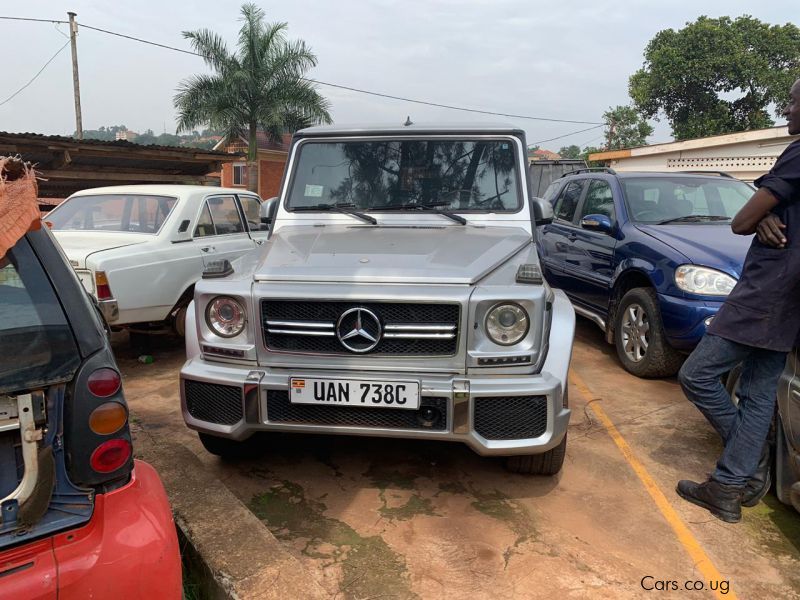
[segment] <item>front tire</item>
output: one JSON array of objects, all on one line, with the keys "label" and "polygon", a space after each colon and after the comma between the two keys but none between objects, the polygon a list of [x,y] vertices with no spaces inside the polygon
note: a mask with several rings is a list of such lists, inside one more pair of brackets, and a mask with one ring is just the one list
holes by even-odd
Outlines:
[{"label": "front tire", "polygon": [[558,446],[544,453],[528,455],[513,456],[506,458],[506,469],[510,472],[527,475],[555,475],[560,471],[563,465],[566,453],[567,437],[566,432],[564,437]]},{"label": "front tire", "polygon": [[623,296],[615,316],[614,338],[617,354],[625,370],[639,377],[648,378],[670,377],[677,373],[683,361],[683,356],[668,344],[665,335],[655,291],[649,288],[635,288],[630,290]]}]

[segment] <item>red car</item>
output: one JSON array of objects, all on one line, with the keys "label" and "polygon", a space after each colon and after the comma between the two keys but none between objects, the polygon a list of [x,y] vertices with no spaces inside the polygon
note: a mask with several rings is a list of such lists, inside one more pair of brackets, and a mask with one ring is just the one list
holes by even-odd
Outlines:
[{"label": "red car", "polygon": [[57,598],[179,599],[182,592],[180,555],[173,517],[163,485],[151,465],[133,459],[127,409],[118,371],[99,312],[85,291],[48,230],[42,229],[25,234],[0,260],[0,525],[0,599]]}]

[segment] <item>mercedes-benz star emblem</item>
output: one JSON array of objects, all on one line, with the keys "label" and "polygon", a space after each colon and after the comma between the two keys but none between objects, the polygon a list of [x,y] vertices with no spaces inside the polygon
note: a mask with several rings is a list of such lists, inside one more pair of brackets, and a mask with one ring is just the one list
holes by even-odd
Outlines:
[{"label": "mercedes-benz star emblem", "polygon": [[358,307],[350,309],[342,313],[337,322],[336,329],[336,335],[342,345],[347,349],[356,353],[365,353],[375,348],[380,342],[382,330],[379,318],[370,310]]}]

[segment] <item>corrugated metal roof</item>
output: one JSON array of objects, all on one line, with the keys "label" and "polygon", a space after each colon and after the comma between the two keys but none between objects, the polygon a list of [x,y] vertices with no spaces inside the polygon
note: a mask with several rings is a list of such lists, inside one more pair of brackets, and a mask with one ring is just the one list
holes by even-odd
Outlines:
[{"label": "corrugated metal roof", "polygon": [[222,160],[230,160],[230,153],[191,147],[179,146],[149,145],[138,144],[123,140],[112,141],[89,139],[79,140],[69,136],[49,135],[27,132],[20,133],[8,132],[0,132],[0,140],[6,139],[11,140],[23,140],[33,142],[40,141],[44,143],[64,143],[123,149],[138,150],[173,151],[204,155]]}]

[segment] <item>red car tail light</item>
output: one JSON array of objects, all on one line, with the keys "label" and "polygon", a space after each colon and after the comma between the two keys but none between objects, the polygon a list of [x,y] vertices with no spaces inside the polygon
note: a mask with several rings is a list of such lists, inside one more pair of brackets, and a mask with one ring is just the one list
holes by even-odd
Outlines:
[{"label": "red car tail light", "polygon": [[113,439],[105,442],[96,448],[93,452],[90,458],[90,465],[96,472],[103,473],[109,473],[114,471],[125,465],[131,456],[132,450],[130,442],[123,439]]},{"label": "red car tail light", "polygon": [[96,294],[98,300],[108,300],[113,298],[107,277],[104,271],[95,271]]},{"label": "red car tail light", "polygon": [[112,395],[119,391],[121,384],[121,376],[113,369],[104,367],[96,370],[90,374],[87,382],[87,386],[90,392],[98,397],[104,398]]}]

